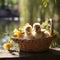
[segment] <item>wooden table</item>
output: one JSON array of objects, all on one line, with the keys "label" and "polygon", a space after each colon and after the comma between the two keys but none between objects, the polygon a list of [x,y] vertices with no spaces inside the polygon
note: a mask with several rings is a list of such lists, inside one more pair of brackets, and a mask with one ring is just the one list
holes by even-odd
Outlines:
[{"label": "wooden table", "polygon": [[17,52],[10,53],[9,51],[4,50],[0,50],[0,58],[14,58],[19,57],[19,53]]},{"label": "wooden table", "polygon": [[[36,58],[34,59],[40,58],[41,59],[42,58],[43,60],[44,56],[47,60],[47,56],[60,56],[60,48],[53,48],[51,49],[50,49],[44,52],[40,52],[32,53],[34,52],[27,53],[29,52],[22,52],[22,50],[19,54],[19,52],[15,52],[11,53],[7,51],[3,50],[0,50],[0,59],[4,59],[3,58],[5,59],[3,60],[8,59],[10,60],[11,57],[11,60],[15,60],[26,57],[26,58],[31,57]],[[42,57],[43,55],[43,59]],[[56,57],[55,58],[56,60]]]}]

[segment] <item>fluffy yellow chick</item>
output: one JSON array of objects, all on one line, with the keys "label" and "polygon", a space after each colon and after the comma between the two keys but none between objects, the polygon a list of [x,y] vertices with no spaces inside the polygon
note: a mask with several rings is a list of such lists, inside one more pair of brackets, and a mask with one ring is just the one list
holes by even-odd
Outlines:
[{"label": "fluffy yellow chick", "polygon": [[11,47],[12,49],[13,45],[12,43],[6,43],[3,45],[4,49],[9,50],[10,50]]},{"label": "fluffy yellow chick", "polygon": [[51,35],[49,31],[45,29],[41,29],[42,33],[43,31],[46,37]]},{"label": "fluffy yellow chick", "polygon": [[19,38],[22,37],[22,34],[19,30],[15,28],[13,32],[14,32],[14,36]]},{"label": "fluffy yellow chick", "polygon": [[33,35],[35,38],[36,39],[42,38],[43,33],[41,31],[40,23],[34,23],[33,26]]},{"label": "fluffy yellow chick", "polygon": [[28,39],[33,39],[32,30],[32,26],[30,25],[26,25],[24,29],[24,38],[30,40]]}]

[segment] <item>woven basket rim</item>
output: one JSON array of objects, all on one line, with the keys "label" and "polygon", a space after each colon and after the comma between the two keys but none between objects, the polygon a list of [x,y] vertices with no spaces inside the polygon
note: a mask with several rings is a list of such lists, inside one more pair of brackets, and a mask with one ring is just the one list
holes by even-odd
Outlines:
[{"label": "woven basket rim", "polygon": [[27,39],[23,38],[11,37],[12,40],[41,40],[51,38],[53,38],[53,36],[47,36],[49,37],[45,37],[41,39],[34,39],[36,38],[32,39]]}]

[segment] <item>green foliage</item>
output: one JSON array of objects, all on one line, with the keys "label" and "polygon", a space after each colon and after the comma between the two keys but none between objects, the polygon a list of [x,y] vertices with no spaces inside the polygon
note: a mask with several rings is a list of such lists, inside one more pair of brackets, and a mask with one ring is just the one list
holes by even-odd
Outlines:
[{"label": "green foliage", "polygon": [[42,28],[49,30],[50,29],[50,25],[46,19],[45,23],[44,21],[41,26],[42,26]]},{"label": "green foliage", "polygon": [[[60,36],[59,32],[55,29],[53,30],[54,32],[55,37],[53,39],[51,43],[50,48],[60,47]],[[41,26],[42,26],[42,28],[49,30],[50,30],[50,23],[49,25],[48,21],[44,21],[46,22],[43,22]]]},{"label": "green foliage", "polygon": [[49,2],[49,0],[42,0],[42,6],[46,8]]},{"label": "green foliage", "polygon": [[50,46],[51,48],[60,47],[59,44],[60,46],[60,35],[58,31],[54,30],[54,34],[56,35],[54,39],[52,41]]},{"label": "green foliage", "polygon": [[14,4],[19,0],[11,0]]}]

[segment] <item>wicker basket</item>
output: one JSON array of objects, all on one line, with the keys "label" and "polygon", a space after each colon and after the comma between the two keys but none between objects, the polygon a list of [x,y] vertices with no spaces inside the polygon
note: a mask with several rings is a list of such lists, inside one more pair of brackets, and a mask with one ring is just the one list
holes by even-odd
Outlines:
[{"label": "wicker basket", "polygon": [[34,40],[36,39],[32,40],[21,39],[13,37],[12,40],[17,43],[18,43],[21,51],[28,52],[40,52],[48,50],[51,43],[53,37],[51,36],[48,37],[36,40]]},{"label": "wicker basket", "polygon": [[17,43],[18,43],[21,51],[28,52],[42,52],[48,50],[50,45],[53,38],[53,24],[52,22],[51,29],[51,35],[47,37],[43,37],[42,39],[36,39],[38,40],[35,39],[31,40],[21,39],[13,37],[12,40]]}]

